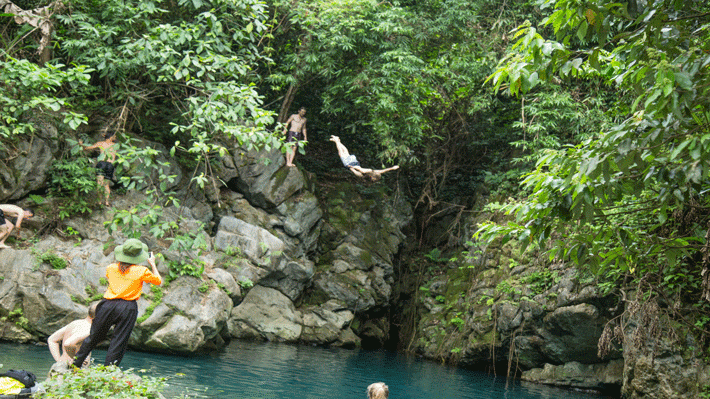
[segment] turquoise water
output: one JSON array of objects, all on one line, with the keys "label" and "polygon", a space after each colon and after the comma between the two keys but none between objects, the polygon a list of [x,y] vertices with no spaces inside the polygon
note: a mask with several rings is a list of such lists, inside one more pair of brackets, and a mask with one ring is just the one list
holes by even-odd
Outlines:
[{"label": "turquoise water", "polygon": [[[206,355],[186,357],[128,351],[121,365],[124,369],[128,368],[152,370],[147,375],[171,377],[183,372],[183,377],[170,378],[166,396],[188,393],[192,397],[231,399],[366,399],[365,390],[370,383],[384,381],[390,388],[390,399],[541,399],[545,398],[566,399],[593,399],[599,396],[513,381],[483,373],[449,367],[415,357],[386,351],[347,350],[282,344],[235,341],[222,350]],[[53,360],[46,346],[0,343],[0,364],[4,364],[3,370],[12,368],[32,371],[41,379],[45,379]],[[92,355],[101,363],[105,355],[105,351],[97,350]]]}]

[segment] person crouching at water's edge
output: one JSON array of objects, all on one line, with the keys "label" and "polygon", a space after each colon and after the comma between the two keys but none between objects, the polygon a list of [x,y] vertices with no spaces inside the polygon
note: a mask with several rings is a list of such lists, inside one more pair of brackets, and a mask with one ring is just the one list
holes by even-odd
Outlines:
[{"label": "person crouching at water's edge", "polygon": [[[104,365],[119,365],[125,353],[130,335],[136,322],[138,310],[136,302],[140,298],[143,282],[160,285],[162,280],[155,263],[155,257],[151,251],[149,255],[147,245],[136,239],[128,239],[123,245],[116,247],[114,254],[116,261],[108,266],[106,272],[108,286],[103,299],[97,307],[89,338],[85,339],[75,357],[73,365],[80,368],[85,359],[94,348],[105,339],[111,326],[114,326],[114,334],[110,342]],[[152,270],[138,264],[147,260]]]}]

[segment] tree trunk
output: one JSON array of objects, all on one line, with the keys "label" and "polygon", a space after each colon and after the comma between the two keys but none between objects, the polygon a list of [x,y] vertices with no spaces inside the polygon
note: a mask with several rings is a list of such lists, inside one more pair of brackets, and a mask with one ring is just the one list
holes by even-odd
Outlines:
[{"label": "tree trunk", "polygon": [[296,82],[292,83],[284,97],[282,103],[277,121],[280,123],[285,123],[289,116],[289,110],[292,104],[299,86],[299,82],[297,79]]}]

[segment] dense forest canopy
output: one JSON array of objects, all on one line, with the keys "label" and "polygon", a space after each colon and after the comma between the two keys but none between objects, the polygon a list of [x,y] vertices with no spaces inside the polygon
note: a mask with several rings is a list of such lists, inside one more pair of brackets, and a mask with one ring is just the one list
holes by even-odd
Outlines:
[{"label": "dense forest canopy", "polygon": [[584,80],[597,81],[615,90],[613,121],[599,127],[593,136],[559,149],[546,149],[539,152],[535,169],[524,178],[522,185],[530,195],[502,207],[514,219],[505,225],[488,224],[479,232],[488,238],[516,239],[525,245],[533,243],[546,247],[551,240],[550,257],[572,261],[601,278],[604,287],[613,288],[623,282],[641,292],[634,298],[647,304],[659,304],[702,335],[707,332],[709,291],[708,249],[709,227],[707,192],[710,187],[710,96],[710,8],[706,2],[670,0],[620,3],[603,1],[590,3],[563,0],[543,3],[548,15],[540,25],[524,24],[515,33],[516,41],[491,78],[493,84],[523,98],[532,95],[549,82]]},{"label": "dense forest canopy", "polygon": [[[395,1],[355,0],[161,0],[130,2],[115,0],[57,1],[0,0],[0,152],[10,158],[20,135],[31,135],[39,120],[52,121],[69,144],[100,126],[165,144],[184,165],[191,167],[200,186],[210,181],[210,162],[235,144],[267,150],[284,147],[280,124],[299,106],[309,106],[309,123],[324,133],[313,140],[337,133],[374,164],[396,162],[404,165],[410,196],[420,211],[419,230],[424,230],[433,216],[447,215],[453,225],[472,208],[474,193],[484,193],[512,218],[509,223],[484,225],[478,237],[512,239],[550,249],[550,257],[573,262],[598,277],[611,290],[624,281],[645,284],[643,289],[672,302],[674,297],[689,306],[705,308],[707,266],[710,121],[709,99],[710,7],[703,1],[659,0],[599,1],[556,0],[525,1],[449,0]],[[449,228],[449,237],[433,239],[429,244],[451,244],[467,238]],[[123,159],[147,156],[124,140]],[[703,332],[709,318],[690,322]],[[57,192],[67,191],[72,181],[63,180]],[[67,169],[68,157],[58,165]]]}]

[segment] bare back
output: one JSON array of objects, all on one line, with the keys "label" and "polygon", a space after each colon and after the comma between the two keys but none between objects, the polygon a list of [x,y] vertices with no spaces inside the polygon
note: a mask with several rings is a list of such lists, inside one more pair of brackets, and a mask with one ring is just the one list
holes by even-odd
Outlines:
[{"label": "bare back", "polygon": [[1,205],[0,206],[0,210],[2,210],[5,216],[17,217],[22,214],[24,212],[22,208],[18,206],[9,204],[3,204]]},{"label": "bare back", "polygon": [[101,141],[96,143],[92,146],[86,148],[89,149],[94,148],[98,148],[105,156],[105,160],[106,160],[112,163],[115,162],[116,156],[116,150],[112,147],[116,144],[111,138],[107,140]]},{"label": "bare back", "polygon": [[[84,340],[90,335],[91,323],[87,318],[74,321],[57,331],[48,338],[48,343],[53,356],[58,361],[72,361]],[[55,352],[59,346],[59,342],[61,342],[61,355]],[[54,345],[55,350],[52,349]]]}]

